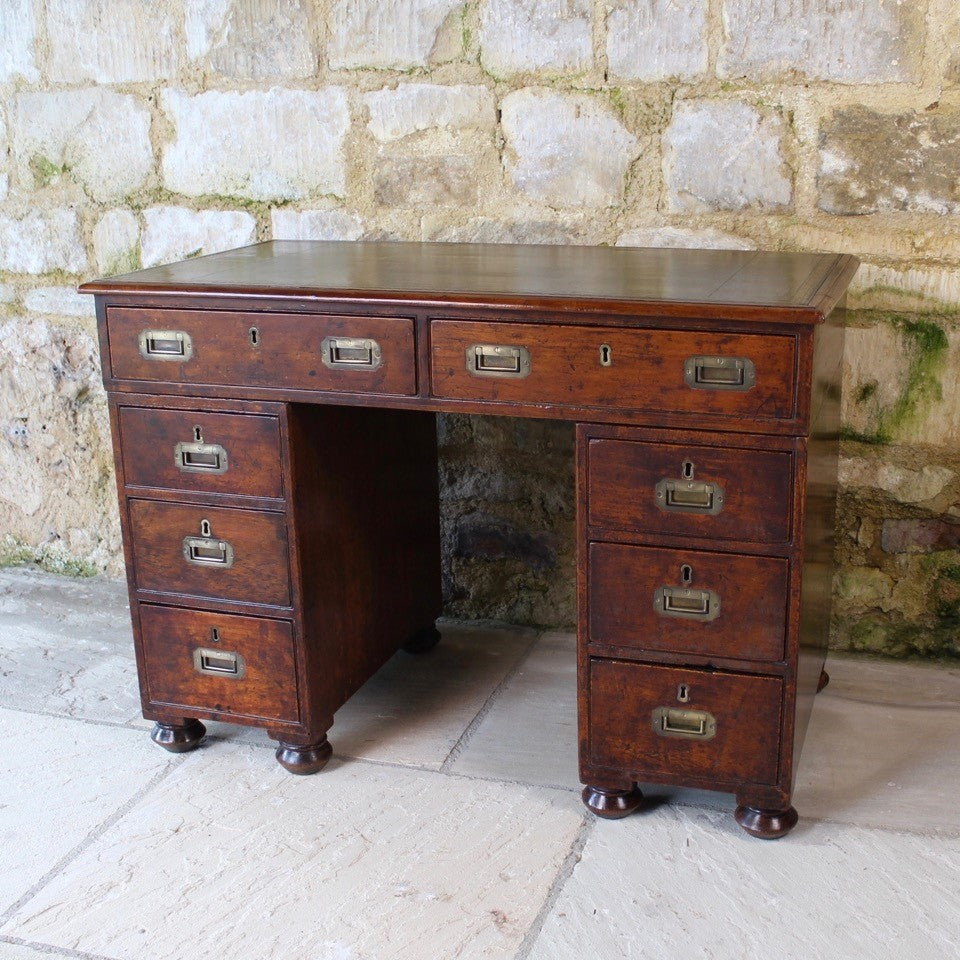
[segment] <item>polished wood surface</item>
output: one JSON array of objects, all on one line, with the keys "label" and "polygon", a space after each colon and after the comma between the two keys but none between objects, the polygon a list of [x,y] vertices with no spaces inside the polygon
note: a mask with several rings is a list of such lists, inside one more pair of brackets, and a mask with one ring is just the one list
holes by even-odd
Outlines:
[{"label": "polished wood surface", "polygon": [[[436,412],[458,412],[566,419],[576,421],[578,670],[578,731],[584,804],[600,817],[619,818],[643,807],[638,781],[733,791],[740,825],[755,837],[780,837],[797,822],[791,800],[799,753],[821,670],[828,627],[843,295],[858,262],[845,256],[736,252],[380,243],[273,242],[85,285],[95,294],[105,383],[108,393],[144,716],[157,722],[152,739],[171,751],[193,750],[205,734],[198,716],[263,727],[278,742],[277,761],[293,774],[317,773],[333,755],[328,736],[336,710],[397,650],[430,651],[441,606]],[[697,356],[750,361],[757,378],[739,390],[687,380],[686,363]],[[469,351],[476,346],[524,347],[531,364],[522,377],[505,378],[467,369]],[[205,443],[220,443],[230,456],[225,473],[185,473],[174,461],[174,448],[199,431]],[[201,521],[235,550],[230,567],[189,564],[183,556],[183,537],[201,535]],[[676,617],[679,593],[664,608],[659,588],[711,589],[721,604],[716,618]],[[204,638],[244,658],[243,678],[199,672],[193,655]],[[190,336],[192,355],[175,360],[142,355],[139,340],[149,330]],[[689,505],[678,484],[711,484],[711,509]],[[328,337],[347,338],[347,363],[331,364]],[[377,363],[349,354],[376,341]],[[716,726],[707,737],[697,726],[707,711]]]},{"label": "polished wood surface", "polygon": [[[147,684],[151,705],[182,711],[185,715],[229,721],[241,719],[265,723],[275,721],[296,723],[299,719],[292,625],[289,621],[231,615],[141,604],[139,611],[145,658]],[[239,677],[198,672],[193,661],[197,649],[242,657],[243,675]]]},{"label": "polished wood surface", "polygon": [[[192,384],[283,387],[353,393],[412,394],[416,392],[414,329],[411,319],[388,317],[361,317],[167,309],[130,309],[118,306],[107,309],[112,374],[119,378],[140,381],[173,381]],[[323,342],[327,338],[374,339],[383,353],[380,365],[376,368],[360,365],[331,368],[323,363]],[[192,340],[192,357],[182,360],[159,359],[142,356],[139,342],[141,334],[149,330],[186,333]]]},{"label": "polished wood surface", "polygon": [[[590,662],[590,712],[589,749],[590,761],[599,768],[623,770],[639,782],[652,775],[708,776],[717,783],[734,784],[741,781],[775,783],[777,779],[782,701],[782,682],[778,678],[692,670],[596,659]],[[654,710],[661,707],[708,712],[716,719],[716,735],[711,739],[701,740],[657,735],[651,718]],[[678,701],[678,691],[683,684],[688,690],[688,700]]]},{"label": "polished wood surface", "polygon": [[[784,559],[690,550],[659,549],[608,543],[591,543],[589,550],[589,642],[635,648],[639,651],[665,651],[757,661],[777,661],[783,659],[786,628],[787,597],[789,588],[788,561]],[[718,596],[720,613],[715,619],[705,620],[664,615],[661,604],[655,602],[656,591],[663,586],[679,589],[710,590]],[[684,566],[691,580],[684,582]]]},{"label": "polished wood surface", "polygon": [[[444,398],[493,401],[502,403],[539,401],[590,408],[674,411],[719,417],[790,421],[795,416],[795,339],[791,337],[699,333],[672,331],[451,321],[433,321],[430,326],[433,395]],[[756,365],[756,385],[746,392],[690,389],[684,378],[685,363],[692,357],[707,356],[750,359]],[[471,347],[484,344],[522,347],[530,352],[530,374],[521,378],[478,376],[468,371],[464,356]]]},{"label": "polished wood surface", "polygon": [[525,302],[535,308],[555,300],[573,311],[588,303],[612,309],[620,302],[635,311],[647,303],[655,313],[668,312],[674,305],[694,313],[702,306],[707,314],[817,324],[831,311],[857,266],[856,258],[841,255],[768,252],[483,244],[282,241],[269,242],[84,284],[82,291],[100,294],[138,292],[229,294],[403,302],[489,304]]},{"label": "polished wood surface", "polygon": [[[290,607],[291,600],[286,521],[282,514],[193,505],[182,505],[134,498],[129,501],[130,521],[139,590],[232,600],[238,603]],[[209,519],[212,540],[225,542],[233,548],[234,556],[232,567],[189,564],[183,553],[184,537],[201,537],[201,524]]]},{"label": "polished wood surface", "polygon": [[[280,431],[278,417],[242,415],[195,410],[168,410],[138,407],[122,407],[119,413],[120,442],[128,486],[276,499],[283,499],[284,487],[280,459]],[[183,469],[175,454],[177,445],[195,443],[198,434],[204,444],[220,446],[225,452],[227,467],[223,473],[191,472]]]},{"label": "polished wood surface", "polygon": [[[715,540],[748,541],[767,544],[786,543],[791,537],[794,461],[793,453],[740,446],[727,438],[715,437],[716,446],[679,442],[650,443],[592,437],[587,442],[587,506],[590,525],[612,531],[617,530]],[[714,515],[666,510],[657,497],[657,484],[664,480],[685,481],[685,464],[689,464],[690,481],[718,485],[723,491],[722,509]],[[675,435],[661,437],[665,441],[678,439]]]}]

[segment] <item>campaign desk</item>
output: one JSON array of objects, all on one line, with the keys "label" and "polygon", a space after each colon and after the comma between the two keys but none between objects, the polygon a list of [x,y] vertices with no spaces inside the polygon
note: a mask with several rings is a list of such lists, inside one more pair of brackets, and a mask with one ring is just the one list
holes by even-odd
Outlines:
[{"label": "campaign desk", "polygon": [[783,836],[796,822],[791,796],[798,756],[822,674],[829,619],[844,295],[858,261],[841,255],[505,245],[347,242],[270,242],[83,285],[96,299],[104,378],[109,401],[142,704],[156,743],[176,752],[195,748],[204,732],[203,718],[262,727],[278,742],[277,760],[292,773],[316,773],[332,755],[327,736],[336,710],[399,648],[426,652],[439,638],[433,623],[441,608],[436,412],[561,419],[576,423],[579,759],[586,806],[603,817],[621,817],[641,805],[640,781],[734,792],[740,826],[759,837]]}]

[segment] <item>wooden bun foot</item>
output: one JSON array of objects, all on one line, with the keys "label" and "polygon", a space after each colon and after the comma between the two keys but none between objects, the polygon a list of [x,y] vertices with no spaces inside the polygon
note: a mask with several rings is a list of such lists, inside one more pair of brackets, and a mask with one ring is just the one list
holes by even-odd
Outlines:
[{"label": "wooden bun foot", "polygon": [[187,752],[197,748],[206,733],[206,728],[201,722],[195,719],[187,719],[181,723],[157,722],[150,735],[152,741],[170,752],[177,753]]},{"label": "wooden bun foot", "polygon": [[745,831],[753,836],[763,839],[777,839],[787,834],[797,823],[799,818],[797,812],[792,806],[783,811],[763,810],[743,805],[739,805],[736,809],[735,814],[736,821]]},{"label": "wooden bun foot", "polygon": [[276,751],[276,760],[289,772],[299,775],[307,775],[316,773],[325,767],[332,754],[332,747],[325,736],[322,741],[309,745],[301,745],[286,743],[281,740]]},{"label": "wooden bun foot", "polygon": [[594,787],[587,785],[582,792],[583,802],[588,809],[596,815],[605,819],[619,819],[627,816],[636,810],[643,803],[643,793],[635,786],[626,790],[611,789],[599,787]]},{"label": "wooden bun foot", "polygon": [[830,678],[828,674],[825,670],[821,670],[816,692],[819,693],[828,685]]},{"label": "wooden bun foot", "polygon": [[437,644],[441,638],[441,634],[433,624],[417,632],[402,648],[406,652],[412,654],[418,654],[425,653],[433,649]]}]

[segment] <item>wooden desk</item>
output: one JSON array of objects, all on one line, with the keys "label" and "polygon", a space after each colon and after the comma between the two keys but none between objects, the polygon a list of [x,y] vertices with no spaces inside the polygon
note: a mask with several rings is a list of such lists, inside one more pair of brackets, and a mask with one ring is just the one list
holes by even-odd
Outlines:
[{"label": "wooden desk", "polygon": [[436,411],[564,419],[576,422],[579,748],[585,804],[602,817],[621,817],[640,806],[639,782],[659,782],[736,792],[738,823],[755,836],[780,837],[797,822],[790,800],[797,759],[822,671],[829,617],[844,293],[858,261],[834,255],[496,245],[272,242],[84,285],[96,295],[105,385],[108,389],[128,576],[144,715],[156,721],[152,739],[173,752],[193,749],[205,731],[199,717],[263,727],[278,742],[277,759],[294,774],[320,771],[332,752],[327,736],[335,712],[397,648],[426,652],[438,638],[433,622],[440,610]]}]

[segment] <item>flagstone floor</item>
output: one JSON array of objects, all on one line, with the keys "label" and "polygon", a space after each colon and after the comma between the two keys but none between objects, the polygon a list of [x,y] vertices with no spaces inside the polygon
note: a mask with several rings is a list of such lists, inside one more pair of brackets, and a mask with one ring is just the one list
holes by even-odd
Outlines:
[{"label": "flagstone floor", "polygon": [[337,715],[331,735],[336,757],[315,777],[291,777],[274,762],[271,743],[262,732],[214,724],[199,751],[174,757],[151,744],[139,709],[124,588],[116,582],[67,580],[28,570],[0,570],[0,960],[43,960],[66,957],[124,960],[548,960],[679,960],[811,960],[937,960],[960,957],[960,668],[831,658],[831,684],[818,698],[794,797],[802,821],[786,839],[771,843],[750,838],[734,824],[730,796],[650,788],[647,809],[621,821],[597,821],[580,804],[576,761],[574,639],[570,634],[444,622],[442,643],[427,656],[396,655]]}]

